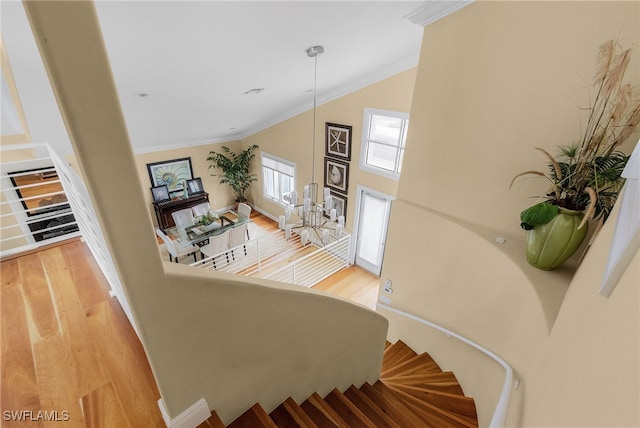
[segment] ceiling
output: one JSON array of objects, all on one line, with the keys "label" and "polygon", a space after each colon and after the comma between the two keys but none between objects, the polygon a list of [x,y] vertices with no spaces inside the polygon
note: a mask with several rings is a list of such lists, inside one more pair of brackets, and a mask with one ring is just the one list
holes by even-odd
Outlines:
[{"label": "ceiling", "polygon": [[[318,103],[326,102],[417,65],[423,29],[404,17],[431,2],[401,1],[232,1],[97,1],[96,6],[112,68],[134,151],[143,152],[234,140],[247,136],[311,108],[313,104],[314,60],[306,55],[307,47],[323,45],[326,52],[318,57]],[[19,2],[2,0],[1,4],[3,41],[9,58],[33,141],[49,141],[64,154],[72,151],[22,6]],[[257,88],[264,89],[258,94],[246,93]]]}]

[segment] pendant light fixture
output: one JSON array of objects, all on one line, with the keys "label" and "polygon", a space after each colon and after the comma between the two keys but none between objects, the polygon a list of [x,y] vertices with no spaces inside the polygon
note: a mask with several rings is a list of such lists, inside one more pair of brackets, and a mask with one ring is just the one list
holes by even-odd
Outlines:
[{"label": "pendant light fixture", "polygon": [[285,231],[285,236],[288,240],[293,233],[299,233],[302,245],[310,243],[321,246],[326,245],[339,239],[343,236],[344,228],[344,216],[336,217],[336,211],[333,207],[332,198],[328,188],[324,188],[323,195],[324,203],[318,202],[318,185],[315,179],[316,120],[317,98],[317,64],[318,56],[325,52],[323,46],[312,46],[306,52],[308,56],[314,58],[314,74],[313,107],[311,183],[304,186],[302,204],[298,204],[297,192],[291,192],[292,206],[285,208],[285,214],[279,217],[279,227]]}]

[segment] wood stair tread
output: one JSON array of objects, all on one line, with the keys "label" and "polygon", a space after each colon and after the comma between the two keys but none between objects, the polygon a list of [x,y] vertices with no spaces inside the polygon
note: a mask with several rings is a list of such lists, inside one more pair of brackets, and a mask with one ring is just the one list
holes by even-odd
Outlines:
[{"label": "wood stair tread", "polygon": [[318,427],[313,421],[295,401],[292,397],[290,397],[282,403],[276,408],[269,415],[276,425],[281,428],[316,428]]},{"label": "wood stair tread", "polygon": [[474,400],[466,396],[412,386],[402,385],[391,385],[387,384],[392,390],[399,390],[418,398],[425,402],[444,410],[448,411],[467,418],[477,418]]},{"label": "wood stair tread", "polygon": [[372,421],[377,428],[401,428],[395,421],[381,409],[368,397],[359,389],[352,385],[344,394],[349,400],[353,403],[366,415],[368,419]]},{"label": "wood stair tread", "polygon": [[231,428],[278,428],[268,414],[260,404],[255,404],[227,426]]},{"label": "wood stair tread", "polygon": [[460,395],[464,395],[463,391],[458,382],[453,372],[448,371],[446,372],[420,373],[411,375],[385,376],[384,379],[385,383],[420,387],[452,393]]},{"label": "wood stair tread", "polygon": [[403,375],[408,375],[420,373],[438,372],[442,372],[442,371],[436,362],[426,353],[423,353],[412,358],[385,370],[382,371],[381,375],[381,379],[384,379],[388,377]]},{"label": "wood stair tread", "polygon": [[[254,405],[228,426],[232,428],[256,427],[307,428],[446,428],[462,427],[477,428],[478,424],[474,399],[465,396],[453,372],[443,372],[438,365],[427,353],[417,354],[401,340],[393,344],[386,341],[380,379],[373,384],[365,383],[359,388],[352,385],[344,393],[336,388],[323,398],[315,392],[299,405],[290,396],[269,414],[258,404]],[[224,426],[214,412],[211,417],[197,428],[219,428]]]},{"label": "wood stair tread", "polygon": [[382,370],[383,372],[403,362],[411,359],[417,356],[418,354],[401,340],[398,340],[397,342],[385,348],[383,356]]},{"label": "wood stair tread", "polygon": [[212,412],[210,417],[197,426],[196,428],[223,428],[227,427],[225,425],[219,417],[216,412]]},{"label": "wood stair tread", "polygon": [[339,390],[335,389],[324,398],[324,399],[340,416],[348,425],[350,427],[376,428],[375,424],[343,394]]},{"label": "wood stair tread", "polygon": [[438,407],[420,398],[406,392],[400,389],[389,387],[393,393],[397,394],[409,408],[425,420],[430,426],[441,427],[466,427],[470,428],[477,427],[477,422],[457,413],[444,409]]},{"label": "wood stair tread", "polygon": [[[424,427],[424,421],[420,418],[402,402],[402,400],[379,381],[373,386],[365,382],[359,389],[364,394],[380,409],[399,425],[404,428],[413,427]],[[384,388],[374,388],[376,384],[381,384]]]},{"label": "wood stair tread", "polygon": [[331,406],[316,393],[313,393],[308,399],[303,402],[300,406],[319,428],[344,427],[348,426],[344,420],[340,416]]}]

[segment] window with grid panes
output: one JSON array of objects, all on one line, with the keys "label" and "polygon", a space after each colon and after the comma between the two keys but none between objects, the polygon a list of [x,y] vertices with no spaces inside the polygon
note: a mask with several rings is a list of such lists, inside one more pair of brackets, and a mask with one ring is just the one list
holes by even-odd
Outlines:
[{"label": "window with grid panes", "polygon": [[263,193],[265,198],[281,205],[285,206],[290,204],[290,194],[295,188],[295,163],[289,161],[267,153],[263,152],[261,154],[263,178]]},{"label": "window with grid panes", "polygon": [[371,109],[365,109],[360,164],[361,169],[398,180],[401,171],[409,119],[408,113]]}]

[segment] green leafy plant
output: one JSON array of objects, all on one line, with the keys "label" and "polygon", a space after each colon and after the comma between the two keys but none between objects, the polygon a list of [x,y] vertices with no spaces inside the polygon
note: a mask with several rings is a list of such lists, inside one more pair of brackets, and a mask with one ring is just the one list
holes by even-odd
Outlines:
[{"label": "green leafy plant", "polygon": [[199,216],[196,218],[196,222],[198,225],[202,225],[206,226],[209,225],[215,221],[219,218],[219,216],[215,211],[211,210],[210,210],[206,214]]},{"label": "green leafy plant", "polygon": [[561,208],[586,212],[579,229],[590,219],[605,221],[612,209],[624,182],[621,174],[629,158],[617,149],[636,131],[640,122],[640,100],[637,87],[622,83],[631,55],[631,49],[621,50],[615,41],[611,40],[600,46],[598,57],[594,85],[596,92],[595,98],[589,112],[584,134],[579,142],[560,147],[560,153],[556,159],[542,148],[536,148],[549,158],[548,172],[526,171],[515,176],[512,181],[511,186],[520,177],[530,175],[545,177],[552,185],[543,201],[528,208],[521,213],[521,225],[524,230],[531,230],[535,225],[545,224],[552,220]]},{"label": "green leafy plant", "polygon": [[236,196],[236,202],[242,202],[246,201],[245,194],[251,183],[257,180],[257,174],[250,174],[250,164],[255,155],[255,151],[260,147],[253,145],[237,154],[233,152],[226,146],[221,147],[223,153],[218,153],[214,151],[210,151],[207,160],[213,162],[208,168],[219,168],[223,173],[210,175],[219,177],[221,184],[227,184],[231,186]]}]

